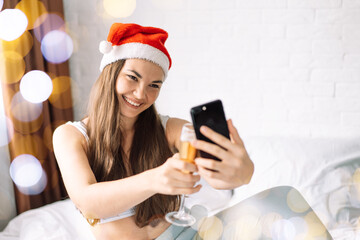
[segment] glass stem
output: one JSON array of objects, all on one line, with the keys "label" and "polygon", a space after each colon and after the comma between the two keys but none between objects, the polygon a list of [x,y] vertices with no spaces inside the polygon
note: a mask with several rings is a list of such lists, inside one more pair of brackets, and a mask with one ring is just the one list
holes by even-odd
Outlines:
[{"label": "glass stem", "polygon": [[182,193],[181,198],[180,207],[178,213],[179,216],[184,215],[186,213],[185,210],[184,204],[185,200],[185,195],[183,194]]}]

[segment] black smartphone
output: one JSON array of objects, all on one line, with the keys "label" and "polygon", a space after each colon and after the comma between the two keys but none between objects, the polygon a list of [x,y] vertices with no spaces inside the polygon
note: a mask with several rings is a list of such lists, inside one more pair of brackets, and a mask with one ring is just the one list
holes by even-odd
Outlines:
[{"label": "black smartphone", "polygon": [[[230,139],[228,127],[223,107],[221,100],[216,100],[206,103],[202,104],[198,106],[193,107],[190,112],[192,119],[192,121],[197,139],[206,141],[215,144],[214,142],[203,135],[200,131],[200,127],[204,125],[210,128],[216,132],[219,133],[229,139]],[[205,158],[209,158],[220,161],[218,158],[206,152],[200,151],[201,157]]]}]

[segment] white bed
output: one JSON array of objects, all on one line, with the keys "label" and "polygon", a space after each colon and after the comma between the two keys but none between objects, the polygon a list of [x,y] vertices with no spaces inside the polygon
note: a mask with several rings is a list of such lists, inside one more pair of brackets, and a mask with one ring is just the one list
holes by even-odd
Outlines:
[{"label": "white bed", "polygon": [[[255,164],[255,172],[252,180],[249,185],[236,189],[235,194],[228,204],[229,207],[257,193],[273,187],[287,185],[292,186],[300,192],[324,224],[334,239],[342,239],[347,240],[360,239],[360,138],[334,139],[323,139],[276,137],[246,137],[244,140],[251,157]],[[1,240],[61,239],[94,239],[86,222],[69,200],[63,200],[40,208],[23,213],[12,220],[0,235]]]}]

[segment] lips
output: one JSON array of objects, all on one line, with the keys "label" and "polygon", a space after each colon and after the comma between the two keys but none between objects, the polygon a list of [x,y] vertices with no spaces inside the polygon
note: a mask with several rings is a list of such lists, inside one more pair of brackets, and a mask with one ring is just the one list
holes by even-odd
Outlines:
[{"label": "lips", "polygon": [[130,99],[125,96],[122,96],[125,102],[126,103],[131,107],[136,108],[140,107],[142,104],[143,103],[139,103],[134,101]]}]

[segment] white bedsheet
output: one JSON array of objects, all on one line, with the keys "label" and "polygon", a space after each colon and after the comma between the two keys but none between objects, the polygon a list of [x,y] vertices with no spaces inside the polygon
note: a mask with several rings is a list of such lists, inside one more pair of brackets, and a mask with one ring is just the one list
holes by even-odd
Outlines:
[{"label": "white bedsheet", "polygon": [[0,233],[0,240],[95,240],[92,234],[89,226],[86,221],[76,209],[73,203],[69,200],[62,200],[37,209],[31,210],[19,215],[10,222],[3,232]]}]

